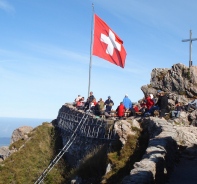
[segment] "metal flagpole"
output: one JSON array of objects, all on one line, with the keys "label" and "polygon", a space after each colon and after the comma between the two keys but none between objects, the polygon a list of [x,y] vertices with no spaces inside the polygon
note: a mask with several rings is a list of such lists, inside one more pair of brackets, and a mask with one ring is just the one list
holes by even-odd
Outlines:
[{"label": "metal flagpole", "polygon": [[91,79],[91,75],[92,61],[92,54],[93,40],[93,29],[94,15],[94,5],[92,2],[92,16],[91,31],[91,36],[90,51],[90,56],[89,71],[89,77],[88,92],[88,96],[89,98],[90,89]]}]

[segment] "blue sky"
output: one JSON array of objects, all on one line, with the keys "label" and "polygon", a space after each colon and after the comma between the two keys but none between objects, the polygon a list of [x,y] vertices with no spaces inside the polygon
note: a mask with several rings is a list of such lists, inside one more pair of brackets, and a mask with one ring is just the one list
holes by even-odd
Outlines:
[{"label": "blue sky", "polygon": [[[153,68],[169,68],[176,63],[182,63],[188,66],[189,54],[189,44],[180,40],[189,38],[189,30],[192,29],[193,37],[197,39],[197,13],[196,9],[197,5],[197,1],[193,0],[186,1],[182,0],[163,1],[151,0],[147,1],[143,0],[124,0],[120,1],[114,0],[96,0],[92,1],[72,0],[58,0],[54,1],[44,0],[0,0],[0,101],[0,117],[48,118],[52,119],[56,118],[59,108],[66,102],[72,102],[79,94],[87,98],[88,88],[88,80],[90,49],[90,43],[92,11],[92,3],[94,3],[95,9],[95,13],[109,25],[113,31],[115,31],[123,41],[127,54],[125,68],[123,69],[95,56],[92,57],[92,70],[91,89],[98,100],[101,96],[105,101],[110,94],[115,103],[114,110],[127,92],[131,100],[135,102],[143,97],[140,87],[150,83],[150,75]],[[193,42],[193,64],[197,65],[197,43]]]}]

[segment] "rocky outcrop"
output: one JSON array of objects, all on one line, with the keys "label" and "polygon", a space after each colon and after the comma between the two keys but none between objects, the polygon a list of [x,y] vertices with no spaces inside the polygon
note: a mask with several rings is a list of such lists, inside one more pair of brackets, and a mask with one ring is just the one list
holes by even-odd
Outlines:
[{"label": "rocky outcrop", "polygon": [[141,129],[139,124],[135,119],[131,121],[124,120],[116,121],[114,124],[114,130],[118,135],[119,139],[122,143],[124,146],[125,142],[126,144],[127,138],[129,135],[133,135],[137,134],[133,131],[132,132],[132,127],[135,127]]},{"label": "rocky outcrop", "polygon": [[28,133],[33,130],[33,127],[28,126],[25,126],[18,128],[13,131],[11,139],[11,144],[21,139],[27,140],[28,138]]},{"label": "rocky outcrop", "polygon": [[193,98],[197,97],[197,66],[191,66],[190,68],[180,63],[177,64],[173,65],[171,69],[165,68],[156,68],[152,70],[150,84],[142,86],[141,89],[144,93],[144,94],[151,93],[155,95],[158,89],[162,90],[163,91],[174,97],[171,97],[174,101],[177,100],[187,103],[190,99],[187,98]]},{"label": "rocky outcrop", "polygon": [[[11,144],[12,144],[17,141],[22,139],[23,140],[28,140],[29,136],[28,138],[28,134],[34,129],[32,127],[28,126],[25,126],[18,128],[13,131],[11,139]],[[17,151],[17,149],[13,147],[11,149],[7,146],[2,146],[4,147],[0,147],[0,162],[4,160],[8,157],[13,153]]]},{"label": "rocky outcrop", "polygon": [[[194,66],[188,67],[180,63],[173,65],[172,68],[156,68],[152,70],[150,84],[142,86],[141,89],[145,95],[148,94],[153,94],[157,99],[157,90],[161,90],[165,92],[168,97],[168,102],[169,112],[175,108],[175,102],[177,101],[181,102],[182,106],[186,106],[188,103],[197,98],[197,66]],[[196,111],[191,112],[187,112],[183,111],[182,113],[181,111],[181,116],[175,120],[173,122],[180,125],[197,125],[197,115]]]}]

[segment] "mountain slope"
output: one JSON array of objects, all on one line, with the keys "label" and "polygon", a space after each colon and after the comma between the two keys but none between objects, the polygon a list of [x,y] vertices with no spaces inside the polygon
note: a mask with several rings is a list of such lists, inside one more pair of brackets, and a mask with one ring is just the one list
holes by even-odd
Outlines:
[{"label": "mountain slope", "polygon": [[[26,141],[20,140],[11,145],[10,147],[18,149],[18,151],[14,153],[8,158],[3,162],[1,163],[0,168],[0,184],[7,184],[12,183],[23,184],[34,183],[42,172],[46,168],[57,153],[55,152],[61,147],[61,142],[60,138],[56,134],[54,128],[48,123],[43,123],[43,125],[39,126],[32,131],[29,136],[30,138]],[[65,166],[62,159],[55,167],[49,174],[45,180],[45,183],[61,183],[65,182],[63,175],[65,168]]]}]

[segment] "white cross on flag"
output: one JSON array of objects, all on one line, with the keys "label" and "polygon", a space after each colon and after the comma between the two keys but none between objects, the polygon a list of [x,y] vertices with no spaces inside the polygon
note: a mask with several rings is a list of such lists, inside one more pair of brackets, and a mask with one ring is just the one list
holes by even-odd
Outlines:
[{"label": "white cross on flag", "polygon": [[123,46],[123,42],[111,29],[106,23],[95,14],[94,15],[94,38],[93,51],[93,55],[95,55],[104,59],[123,68],[124,68],[126,55],[126,52]]}]

